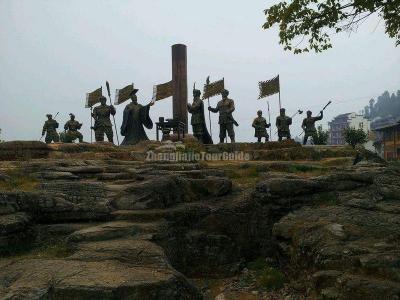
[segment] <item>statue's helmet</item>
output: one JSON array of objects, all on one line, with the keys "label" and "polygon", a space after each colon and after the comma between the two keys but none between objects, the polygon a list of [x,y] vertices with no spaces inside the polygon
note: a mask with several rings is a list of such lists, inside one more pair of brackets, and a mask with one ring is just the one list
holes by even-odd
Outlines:
[{"label": "statue's helmet", "polygon": [[257,113],[257,115],[262,115],[262,111],[260,110],[258,110]]},{"label": "statue's helmet", "polygon": [[74,119],[75,117],[76,116],[72,113],[69,114],[71,119]]},{"label": "statue's helmet", "polygon": [[138,91],[138,89],[133,89],[130,93],[129,95],[131,96],[136,95],[136,94]]},{"label": "statue's helmet", "polygon": [[47,119],[48,118],[52,118],[52,114],[46,114]]},{"label": "statue's helmet", "polygon": [[309,109],[307,112],[307,116],[311,116],[312,114],[312,113]]},{"label": "statue's helmet", "polygon": [[100,96],[99,98],[99,102],[102,104],[105,104],[107,100],[105,96]]},{"label": "statue's helmet", "polygon": [[279,112],[284,114],[286,110],[284,109],[286,108],[282,108],[279,110],[281,111]]},{"label": "statue's helmet", "polygon": [[129,93],[131,99],[134,100],[138,101],[137,100],[137,96],[136,94],[138,91],[138,89],[133,89],[130,93],[130,95]]},{"label": "statue's helmet", "polygon": [[229,95],[229,91],[225,89],[223,89],[221,93],[223,95],[221,96],[227,97]]},{"label": "statue's helmet", "polygon": [[193,89],[193,97],[200,97],[201,93],[201,91],[197,89]]}]

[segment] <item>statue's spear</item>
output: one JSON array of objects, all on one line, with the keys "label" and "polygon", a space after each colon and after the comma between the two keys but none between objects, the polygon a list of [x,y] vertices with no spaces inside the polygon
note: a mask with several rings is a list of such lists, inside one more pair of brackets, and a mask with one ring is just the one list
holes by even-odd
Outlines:
[{"label": "statue's spear", "polygon": [[[209,119],[210,135],[212,139],[212,134],[211,119],[211,113],[212,112],[208,111],[209,115]],[[210,76],[208,76],[206,80],[206,85],[209,85],[210,83]],[[208,102],[208,107],[210,107],[209,97],[207,98]]]},{"label": "statue's spear", "polygon": [[268,115],[269,121],[268,121],[270,125],[270,136],[272,139],[272,134],[271,119],[270,110],[269,101],[267,101],[268,113]]},{"label": "statue's spear", "polygon": [[[56,120],[54,119],[58,116],[59,112],[57,112],[54,117],[53,119]],[[41,136],[39,140],[40,142],[42,140],[43,136]]]},{"label": "statue's spear", "polygon": [[[324,111],[332,102],[333,101],[329,101],[323,108],[321,111]],[[304,133],[304,129],[300,134],[299,136],[300,136]]]},{"label": "statue's spear", "polygon": [[[106,81],[106,85],[109,99],[110,103],[111,106],[112,104],[111,95],[109,83],[110,82]],[[119,142],[118,132],[117,129],[114,115],[112,115],[114,126],[116,134],[118,146],[120,145]]]},{"label": "statue's spear", "polygon": [[[299,109],[300,110],[296,110],[298,111],[290,117],[292,119],[297,115],[299,114],[300,116],[303,112],[303,111]],[[278,132],[278,129],[275,133],[275,136]]]}]

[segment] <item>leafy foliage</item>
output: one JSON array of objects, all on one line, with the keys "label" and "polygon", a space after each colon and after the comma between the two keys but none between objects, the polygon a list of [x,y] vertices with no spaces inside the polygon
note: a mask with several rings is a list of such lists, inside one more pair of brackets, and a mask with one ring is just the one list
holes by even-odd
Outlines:
[{"label": "leafy foliage", "polygon": [[325,130],[323,130],[321,125],[317,127],[317,131],[315,135],[313,137],[313,143],[316,145],[326,145],[328,141],[329,135],[329,131]]},{"label": "leafy foliage", "polygon": [[[277,24],[279,25],[279,32],[280,44],[283,44],[285,50],[293,51],[296,54],[313,50],[317,53],[328,49],[332,47],[330,36],[333,33],[338,33],[344,31],[355,31],[363,21],[371,15],[376,13],[385,23],[385,31],[389,37],[396,39],[396,46],[400,45],[400,0],[293,0],[291,1],[281,1],[265,10],[265,14],[267,19],[263,26],[264,29],[268,29]],[[300,46],[305,39],[309,45],[303,47]]]},{"label": "leafy foliage", "polygon": [[285,275],[277,268],[270,265],[265,259],[260,258],[256,260],[247,264],[248,269],[256,272],[256,283],[258,287],[268,290],[277,290],[283,287],[285,282],[287,282]]},{"label": "leafy foliage", "polygon": [[384,118],[390,115],[394,117],[400,117],[400,90],[398,90],[396,94],[394,93],[390,94],[387,90],[382,95],[377,98],[377,102],[375,99],[371,99],[368,106],[364,107],[364,114],[366,118],[373,119],[377,117],[381,117]]},{"label": "leafy foliage", "polygon": [[343,133],[344,133],[345,142],[352,146],[353,150],[358,144],[363,144],[367,142],[368,141],[368,137],[367,133],[362,130],[361,128],[357,129],[349,127],[345,129],[344,129]]}]

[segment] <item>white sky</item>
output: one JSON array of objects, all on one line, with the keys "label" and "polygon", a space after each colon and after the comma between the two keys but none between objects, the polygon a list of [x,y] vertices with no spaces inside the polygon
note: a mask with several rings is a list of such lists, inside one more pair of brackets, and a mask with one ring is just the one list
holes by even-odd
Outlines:
[{"label": "white sky", "polygon": [[[395,48],[394,41],[385,36],[383,23],[374,17],[365,22],[357,33],[334,36],[334,48],[322,54],[295,55],[284,51],[278,40],[277,29],[266,31],[261,28],[265,18],[262,10],[276,1],[260,0],[245,1],[219,0],[194,1],[190,0],[112,1],[88,0],[83,1],[39,0],[0,0],[0,127],[3,131],[1,138],[7,140],[39,140],[46,114],[60,112],[58,119],[62,128],[70,112],[75,113],[78,120],[84,123],[83,132],[86,141],[90,141],[90,125],[89,110],[84,108],[86,93],[102,86],[105,92],[105,80],[109,81],[113,91],[133,82],[139,90],[139,103],[147,103],[151,100],[153,84],[163,83],[171,79],[171,45],[184,42],[188,47],[189,102],[194,80],[200,88],[209,74],[212,81],[225,77],[226,85],[236,105],[235,117],[240,124],[236,131],[237,141],[254,141],[254,133],[251,123],[259,108],[266,114],[267,101],[258,101],[258,81],[269,79],[280,73],[283,105],[291,116],[297,109],[312,109],[316,115],[329,99],[334,103],[327,109],[324,125],[337,114],[361,110],[371,97],[376,97],[386,90],[392,92],[400,88],[400,48]],[[157,102],[151,110],[151,116],[154,122],[159,116],[172,117],[172,99]],[[273,120],[278,112],[278,97],[273,96],[269,98]],[[292,128],[292,136],[300,133],[301,118],[297,117]],[[212,115],[214,141],[218,140],[217,115]],[[117,108],[117,126],[119,131],[124,104]],[[147,131],[150,138],[155,138],[155,129]],[[210,99],[213,107],[218,101],[218,97]]]}]

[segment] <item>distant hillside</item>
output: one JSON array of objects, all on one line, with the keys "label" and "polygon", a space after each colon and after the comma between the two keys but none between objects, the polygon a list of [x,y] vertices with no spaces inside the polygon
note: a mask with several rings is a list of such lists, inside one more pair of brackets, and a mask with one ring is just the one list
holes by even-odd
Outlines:
[{"label": "distant hillside", "polygon": [[382,95],[378,97],[377,101],[374,99],[370,99],[369,106],[365,106],[364,111],[365,117],[370,118],[368,119],[373,119],[377,117],[383,117],[381,118],[387,117],[390,115],[394,117],[400,117],[400,90],[398,90],[396,94],[392,92],[392,96],[387,90]]}]

